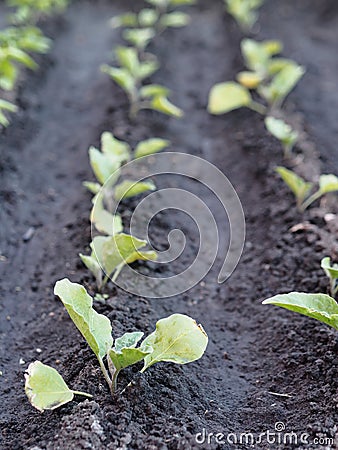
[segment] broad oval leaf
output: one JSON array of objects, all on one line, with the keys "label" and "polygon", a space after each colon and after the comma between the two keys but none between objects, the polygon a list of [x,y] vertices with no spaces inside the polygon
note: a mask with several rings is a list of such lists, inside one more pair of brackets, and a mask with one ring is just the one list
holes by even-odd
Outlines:
[{"label": "broad oval leaf", "polygon": [[135,149],[135,151],[134,155],[135,159],[138,158],[150,155],[158,152],[166,148],[171,144],[169,140],[167,140],[159,138],[152,138],[139,142]]},{"label": "broad oval leaf", "polygon": [[172,27],[177,28],[186,26],[190,21],[190,16],[187,14],[179,11],[175,11],[162,15],[162,16],[160,20],[160,25],[164,27],[164,28],[168,27]]},{"label": "broad oval leaf", "polygon": [[112,133],[108,132],[103,132],[101,136],[101,145],[102,153],[108,155],[112,163],[121,165],[122,163],[127,162],[130,158],[130,147],[127,143],[116,138]]},{"label": "broad oval leaf", "polygon": [[211,89],[209,97],[208,110],[211,113],[216,115],[223,114],[228,112],[242,107],[249,106],[252,100],[250,93],[247,88],[237,83],[233,82],[226,82],[217,84]]},{"label": "broad oval leaf", "polygon": [[54,294],[60,298],[70,316],[74,323],[85,339],[97,357],[101,360],[107,353],[113,344],[112,331],[110,320],[105,316],[97,313],[93,308],[93,300],[84,287],[67,279],[64,279],[57,282],[54,289]]},{"label": "broad oval leaf", "polygon": [[254,72],[246,71],[244,71],[237,74],[237,81],[243,86],[249,89],[256,89],[259,84],[261,83],[262,79],[262,78],[258,73]]},{"label": "broad oval leaf", "polygon": [[25,375],[25,392],[31,404],[37,409],[42,412],[45,410],[53,410],[72,400],[75,393],[89,397],[92,396],[88,394],[70,390],[60,374],[53,368],[38,361],[35,362],[30,364]]},{"label": "broad oval leaf", "polygon": [[277,119],[271,116],[265,117],[265,125],[268,131],[275,137],[280,141],[281,141],[283,145],[292,148],[296,141],[298,137],[298,133],[292,129],[293,128],[281,119]]},{"label": "broad oval leaf", "polygon": [[321,266],[324,270],[326,274],[329,278],[336,279],[338,279],[338,264],[332,264],[331,266],[331,261],[330,257],[324,257],[321,262]]},{"label": "broad oval leaf", "polygon": [[201,325],[199,325],[191,317],[181,314],[174,314],[166,318],[159,320],[156,325],[156,330],[145,339],[140,347],[144,350],[152,349],[152,353],[146,356],[142,372],[157,362],[164,361],[173,362],[179,364],[184,364],[200,359],[204,353],[208,343],[208,337]]},{"label": "broad oval leaf", "polygon": [[307,316],[318,320],[337,329],[338,329],[338,304],[333,298],[325,294],[312,294],[296,292],[292,292],[288,294],[277,295],[263,301],[263,304],[270,304],[284,308]]}]

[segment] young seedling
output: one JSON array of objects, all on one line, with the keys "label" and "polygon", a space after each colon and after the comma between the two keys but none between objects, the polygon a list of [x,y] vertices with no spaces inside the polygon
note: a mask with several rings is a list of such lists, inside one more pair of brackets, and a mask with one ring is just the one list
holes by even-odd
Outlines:
[{"label": "young seedling", "polygon": [[322,175],[319,178],[319,187],[313,194],[309,195],[313,187],[313,183],[308,182],[292,171],[283,167],[279,167],[275,170],[281,176],[283,180],[293,193],[296,199],[298,209],[303,212],[314,202],[320,198],[325,194],[338,191],[338,177],[332,174]]},{"label": "young seedling", "polygon": [[321,266],[325,272],[330,281],[330,294],[334,299],[338,292],[338,264],[332,264],[331,266],[331,262],[330,257],[324,257],[321,262]]},{"label": "young seedling", "polygon": [[338,304],[333,298],[325,294],[312,294],[296,292],[291,292],[291,293],[274,296],[263,301],[263,304],[269,304],[277,306],[302,314],[320,321],[338,330]]},{"label": "young seedling", "polygon": [[265,117],[265,125],[268,131],[276,138],[280,141],[284,149],[284,158],[290,158],[293,148],[298,138],[298,133],[292,129],[292,127],[280,119],[277,119],[271,116]]},{"label": "young seedling", "polygon": [[41,17],[49,15],[56,12],[62,11],[68,5],[68,0],[7,0],[7,5],[16,9],[15,13],[11,17],[13,23],[17,24],[36,23]]},{"label": "young seedling", "polygon": [[109,319],[105,316],[96,312],[93,308],[93,300],[82,285],[70,282],[67,278],[57,282],[54,289],[55,295],[59,297],[74,323],[98,359],[100,367],[112,394],[116,392],[118,374],[122,369],[144,360],[143,372],[157,362],[165,361],[183,364],[198,360],[204,353],[208,342],[208,338],[201,325],[197,324],[192,318],[182,314],[174,314],[164,319],[159,320],[156,325],[156,330],[152,333],[137,347],[143,336],[143,332],[129,332],[114,340],[112,336],[112,327]]},{"label": "young seedling", "polygon": [[[112,281],[115,281],[125,265],[130,264],[138,260],[157,260],[157,252],[141,250],[148,245],[147,241],[135,237],[124,233],[120,232],[111,236],[96,236],[90,244],[91,254],[87,255],[80,254],[80,257],[83,262],[96,278],[98,288],[102,289],[113,274]],[[105,277],[103,278],[104,273]]]},{"label": "young seedling", "polygon": [[[261,114],[266,115],[268,111],[278,110],[282,105],[286,97],[294,88],[305,72],[304,68],[291,60],[283,58],[274,58],[274,56],[280,53],[282,49],[282,44],[278,41],[269,41],[257,42],[251,39],[244,39],[241,44],[242,54],[248,71],[240,72],[237,76],[238,82],[230,82],[218,83],[211,89],[209,97],[208,109],[211,114],[219,115],[243,107],[249,108]],[[255,101],[252,96],[250,90],[255,90],[257,94],[261,99],[263,103]]]},{"label": "young seedling", "polygon": [[140,110],[145,109],[149,109],[161,112],[170,116],[180,118],[184,113],[167,99],[171,91],[162,86],[153,84],[144,86],[144,81],[152,75],[158,70],[159,66],[156,58],[152,55],[147,54],[147,58],[141,61],[136,48],[121,46],[116,49],[116,56],[118,67],[112,67],[104,64],[101,68],[103,72],[108,74],[127,94],[130,104],[130,117],[135,118]]},{"label": "young seedling", "polygon": [[258,10],[264,2],[264,0],[224,0],[228,13],[231,14],[242,29],[242,30],[246,32],[251,30],[253,26],[256,22],[258,18]]},{"label": "young seedling", "polygon": [[75,394],[91,398],[92,395],[82,392],[76,391],[69,389],[62,377],[55,369],[36,360],[35,362],[30,364],[25,375],[25,392],[32,406],[42,412],[46,410],[53,410],[73,400]]}]

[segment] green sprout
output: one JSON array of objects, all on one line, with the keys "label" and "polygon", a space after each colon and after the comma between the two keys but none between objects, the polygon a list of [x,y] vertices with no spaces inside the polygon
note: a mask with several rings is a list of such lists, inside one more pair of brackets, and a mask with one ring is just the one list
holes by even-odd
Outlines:
[{"label": "green sprout", "polygon": [[[57,282],[54,289],[55,295],[59,297],[73,322],[80,332],[97,358],[102,372],[112,394],[116,393],[118,375],[122,369],[143,361],[142,373],[156,363],[161,362],[170,362],[183,365],[200,359],[205,352],[208,342],[208,337],[201,325],[198,325],[191,317],[181,314],[174,314],[157,322],[155,331],[146,337],[140,345],[138,345],[143,336],[143,332],[128,332],[114,340],[112,336],[112,327],[109,318],[96,312],[93,308],[93,300],[84,287],[66,279]],[[33,406],[41,411],[48,409],[54,409],[72,400],[75,393],[91,397],[89,394],[70,390],[56,370],[37,361],[30,365],[26,377],[26,392],[29,400]]]},{"label": "green sprout", "polygon": [[0,125],[4,126],[2,127],[6,127],[9,125],[9,121],[5,113],[8,112],[16,112],[17,110],[17,106],[5,100],[1,99],[0,100]]},{"label": "green sprout", "polygon": [[298,138],[298,133],[293,130],[291,126],[280,119],[277,119],[271,116],[265,117],[265,125],[268,131],[276,138],[280,141],[284,149],[284,158],[288,158],[291,156],[292,150]]},{"label": "green sprout", "polygon": [[322,268],[325,272],[330,281],[330,293],[332,297],[336,296],[338,292],[338,264],[332,264],[331,266],[331,262],[330,257],[324,257],[321,262],[321,266]]},{"label": "green sprout", "polygon": [[263,304],[269,304],[281,307],[304,315],[313,318],[338,330],[338,304],[333,298],[325,294],[312,294],[296,292],[291,292],[291,293],[274,296],[263,301]]},{"label": "green sprout", "polygon": [[[269,41],[257,42],[251,39],[242,39],[241,46],[242,55],[248,70],[237,74],[237,82],[225,82],[216,84],[211,90],[209,96],[208,110],[211,114],[220,115],[242,107],[246,107],[264,115],[271,111],[280,109],[286,97],[294,89],[298,82],[305,72],[304,68],[293,61],[289,59],[276,57],[282,50],[282,44],[278,41]],[[252,96],[250,90],[254,90],[262,102],[255,101]]]},{"label": "green sprout", "polygon": [[149,109],[161,112],[170,116],[180,118],[184,114],[181,110],[171,103],[168,99],[170,92],[167,88],[154,84],[144,85],[144,81],[152,75],[158,70],[159,66],[156,58],[152,55],[147,54],[147,58],[141,61],[140,57],[136,48],[130,47],[120,46],[115,51],[118,67],[103,65],[101,68],[103,72],[108,74],[127,94],[130,104],[130,117],[135,118],[140,110],[145,109]]},{"label": "green sprout", "polygon": [[314,202],[319,199],[325,194],[338,191],[338,177],[332,174],[327,174],[319,176],[319,185],[317,190],[311,194],[310,193],[313,188],[314,184],[305,180],[294,172],[284,167],[279,167],[275,170],[282,178],[285,183],[293,193],[296,199],[298,209],[303,212]]},{"label": "green sprout", "polygon": [[232,15],[243,31],[250,31],[256,22],[258,18],[258,10],[264,2],[264,0],[224,0],[228,13]]}]

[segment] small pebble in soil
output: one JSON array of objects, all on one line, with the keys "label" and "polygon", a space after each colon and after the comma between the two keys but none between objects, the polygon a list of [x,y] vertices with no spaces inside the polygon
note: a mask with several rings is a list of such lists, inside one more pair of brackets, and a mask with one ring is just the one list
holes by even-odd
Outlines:
[{"label": "small pebble in soil", "polygon": [[28,228],[26,232],[24,234],[22,238],[23,241],[26,242],[30,241],[34,235],[35,233],[35,228],[33,227],[29,227],[31,228]]}]

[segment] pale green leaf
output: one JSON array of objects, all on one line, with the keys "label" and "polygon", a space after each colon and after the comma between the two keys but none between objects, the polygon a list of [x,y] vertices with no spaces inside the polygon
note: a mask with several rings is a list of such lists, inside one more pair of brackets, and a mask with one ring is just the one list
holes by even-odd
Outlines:
[{"label": "pale green leaf", "polygon": [[282,307],[289,310],[299,313],[318,320],[337,329],[338,329],[338,303],[332,298],[325,294],[311,294],[295,292],[292,292],[288,294],[277,295],[273,297],[263,301],[263,304],[270,304]]},{"label": "pale green leaf", "polygon": [[163,361],[173,362],[179,364],[185,364],[201,358],[204,353],[208,343],[208,338],[201,325],[198,325],[193,319],[188,316],[180,314],[173,314],[167,318],[159,320],[156,325],[156,330],[143,341],[141,348],[146,351],[151,348],[153,352],[147,356],[146,355],[143,371],[158,362]]},{"label": "pale green leaf", "polygon": [[129,144],[114,137],[113,133],[107,132],[103,132],[101,136],[101,148],[103,153],[109,156],[112,162],[120,165],[125,162],[127,162],[130,158],[130,148]]},{"label": "pale green leaf", "polygon": [[331,266],[331,262],[330,257],[324,257],[321,262],[321,266],[324,270],[327,276],[331,279],[338,279],[338,264],[332,264]]},{"label": "pale green leaf", "polygon": [[135,87],[135,81],[132,75],[125,69],[121,68],[117,68],[106,65],[102,65],[101,67],[101,71],[109,75],[125,92],[130,93],[132,92]]},{"label": "pale green leaf", "polygon": [[103,185],[119,168],[121,164],[117,161],[112,161],[110,157],[106,154],[101,153],[98,149],[94,147],[90,147],[89,152],[90,163],[93,171],[98,181]]},{"label": "pale green leaf", "polygon": [[137,26],[138,24],[138,18],[136,14],[132,13],[127,13],[114,17],[110,20],[110,24],[113,28],[126,27],[130,27]]},{"label": "pale green leaf", "polygon": [[307,182],[302,178],[292,171],[283,167],[277,167],[276,172],[281,176],[283,180],[294,194],[299,204],[303,201],[313,186],[313,183]]},{"label": "pale green leaf", "polygon": [[155,84],[149,84],[151,85],[146,85],[141,88],[140,91],[140,95],[143,99],[144,98],[159,96],[167,96],[170,94],[170,90],[167,88],[161,85]]},{"label": "pale green leaf", "polygon": [[216,115],[223,114],[228,112],[242,107],[249,106],[252,100],[250,93],[245,87],[237,83],[233,82],[226,82],[217,84],[211,89],[209,97],[208,110],[211,113]]},{"label": "pale green leaf", "polygon": [[124,30],[123,34],[123,38],[128,42],[139,49],[144,50],[155,36],[155,30],[151,28],[136,28],[134,29],[128,29]]},{"label": "pale green leaf", "polygon": [[319,181],[319,183],[320,193],[323,194],[338,191],[338,177],[332,174],[327,174],[329,175],[321,175]]},{"label": "pale green leaf", "polygon": [[101,185],[99,183],[86,181],[84,183],[83,181],[83,186],[87,188],[91,193],[95,195],[98,194],[101,188]]},{"label": "pale green leaf", "polygon": [[140,341],[144,334],[143,332],[129,332],[127,333],[126,333],[122,336],[116,339],[115,340],[114,344],[114,348],[116,352],[120,352],[123,348],[135,348],[138,342]]},{"label": "pale green leaf", "polygon": [[252,39],[243,39],[241,42],[241,51],[247,67],[251,70],[260,74],[266,74],[268,70],[271,59],[272,56],[281,52],[282,50],[282,46],[281,42],[268,40],[262,42],[258,42]]},{"label": "pale green leaf", "polygon": [[131,180],[126,180],[118,184],[114,189],[114,197],[116,201],[120,201],[120,200],[132,197],[148,191],[152,191],[156,190],[155,184],[151,181],[136,182]]},{"label": "pale green leaf", "polygon": [[138,22],[141,27],[153,27],[156,23],[159,17],[159,16],[158,12],[154,9],[148,8],[143,8],[145,9],[141,10],[138,16]]},{"label": "pale green leaf", "polygon": [[271,116],[265,117],[265,123],[267,130],[283,144],[283,146],[291,150],[298,138],[298,133],[292,129],[292,127],[280,119],[277,119]]},{"label": "pale green leaf", "polygon": [[106,316],[99,314],[92,308],[93,300],[84,287],[76,283],[72,283],[67,278],[57,282],[54,289],[54,294],[59,297],[67,310],[71,318],[99,360],[105,356],[113,344],[112,331],[110,320]]},{"label": "pale green leaf", "polygon": [[170,116],[174,117],[179,118],[183,117],[183,111],[170,102],[166,97],[158,95],[154,97],[151,101],[151,109],[155,110]]},{"label": "pale green leaf", "polygon": [[160,20],[160,25],[163,27],[175,27],[177,28],[186,26],[190,21],[190,16],[187,14],[182,12],[176,11],[174,12],[169,13],[162,15],[162,16]]},{"label": "pale green leaf", "polygon": [[159,138],[152,138],[139,142],[135,149],[135,151],[134,155],[135,159],[138,158],[146,156],[159,152],[165,148],[167,148],[171,144],[169,140],[167,140]]},{"label": "pale green leaf", "polygon": [[114,215],[109,212],[104,208],[100,199],[98,199],[95,203],[92,209],[90,218],[91,222],[99,232],[109,235],[114,235],[112,234],[120,233],[123,229],[122,218],[118,215]]},{"label": "pale green leaf", "polygon": [[74,393],[90,397],[92,396],[88,394],[70,390],[60,374],[53,368],[44,364],[39,361],[36,361],[30,364],[25,375],[25,392],[31,404],[37,409],[42,412],[45,410],[53,410],[73,400]]}]

